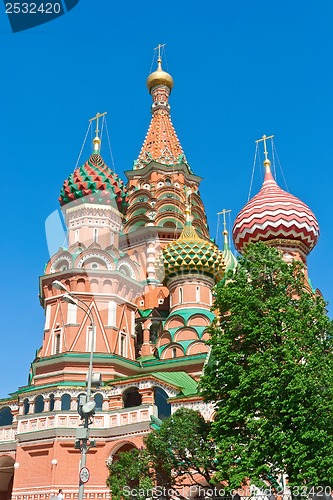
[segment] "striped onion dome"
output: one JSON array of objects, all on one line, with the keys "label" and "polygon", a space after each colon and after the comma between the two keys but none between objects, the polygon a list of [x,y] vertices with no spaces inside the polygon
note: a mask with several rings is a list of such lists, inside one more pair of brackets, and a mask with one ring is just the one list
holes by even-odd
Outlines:
[{"label": "striped onion dome", "polygon": [[61,190],[59,200],[62,207],[70,202],[81,203],[93,203],[111,205],[116,201],[117,207],[120,212],[124,214],[127,207],[127,191],[123,182],[116,173],[115,173],[105,164],[103,159],[98,152],[94,152],[83,166],[77,168],[65,181]]},{"label": "striped onion dome", "polygon": [[200,238],[190,222],[187,222],[179,238],[164,247],[157,262],[157,272],[160,278],[163,279],[181,274],[204,274],[213,277],[217,283],[223,278],[225,270],[225,265],[222,252],[210,241]]},{"label": "striped onion dome", "polygon": [[235,247],[241,254],[247,244],[259,241],[298,246],[306,256],[311,251],[316,244],[319,236],[319,226],[316,218],[313,213],[307,205],[297,198],[281,189],[274,180],[270,168],[270,162],[267,158],[264,162],[266,171],[264,181],[262,187],[257,195],[256,195],[245,205],[236,218],[233,229],[233,236]]}]

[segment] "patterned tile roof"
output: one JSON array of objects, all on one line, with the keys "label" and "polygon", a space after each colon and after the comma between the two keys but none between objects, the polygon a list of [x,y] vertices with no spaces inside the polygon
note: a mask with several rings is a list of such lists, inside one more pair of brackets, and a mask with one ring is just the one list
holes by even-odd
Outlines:
[{"label": "patterned tile roof", "polygon": [[124,184],[117,174],[112,171],[105,163],[99,153],[93,153],[83,166],[77,168],[65,181],[60,193],[59,201],[62,206],[70,202],[83,203],[91,203],[105,204],[112,205],[114,199],[117,207],[120,212],[125,213],[127,205],[127,192]]},{"label": "patterned tile roof", "polygon": [[235,221],[233,229],[233,236],[235,247],[241,254],[248,243],[260,241],[281,240],[301,244],[305,253],[309,253],[316,244],[319,236],[319,226],[316,218],[308,206],[303,202],[294,196],[281,189],[275,181],[268,165],[262,187],[257,195],[250,200],[239,213]]}]

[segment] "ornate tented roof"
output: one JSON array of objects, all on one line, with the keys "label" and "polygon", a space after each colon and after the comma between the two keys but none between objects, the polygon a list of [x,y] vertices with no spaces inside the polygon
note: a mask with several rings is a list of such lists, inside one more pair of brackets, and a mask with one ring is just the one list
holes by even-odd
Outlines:
[{"label": "ornate tented roof", "polygon": [[298,245],[304,254],[308,254],[316,244],[319,236],[319,226],[316,218],[313,213],[307,205],[297,198],[281,189],[275,181],[270,170],[270,164],[269,160],[265,160],[264,164],[266,168],[265,178],[262,187],[257,195],[252,198],[244,207],[238,215],[235,221],[233,229],[233,237],[236,248],[241,254],[248,243],[260,241],[269,242],[277,239],[280,244],[285,243]]},{"label": "ornate tented roof", "polygon": [[173,80],[171,76],[162,69],[161,62],[159,58],[157,70],[149,75],[147,81],[147,85],[153,99],[152,109],[152,119],[145,139],[137,160],[133,163],[135,169],[141,168],[153,160],[162,164],[169,165],[180,163],[187,163],[185,156],[170,118],[170,106],[168,102],[169,97],[173,84]]},{"label": "ornate tented roof", "polygon": [[77,168],[65,181],[60,193],[59,201],[62,206],[70,202],[83,203],[81,202],[90,203],[105,204],[112,205],[115,201],[115,205],[121,213],[125,213],[127,205],[127,190],[122,180],[105,164],[103,159],[98,152],[94,152],[82,167]]},{"label": "ornate tented roof", "polygon": [[200,238],[191,224],[187,224],[184,228],[179,238],[165,246],[161,253],[158,263],[159,273],[160,278],[167,278],[178,274],[189,273],[195,273],[204,274],[213,277],[216,282],[223,278],[225,269],[225,265],[222,253],[212,242]]}]

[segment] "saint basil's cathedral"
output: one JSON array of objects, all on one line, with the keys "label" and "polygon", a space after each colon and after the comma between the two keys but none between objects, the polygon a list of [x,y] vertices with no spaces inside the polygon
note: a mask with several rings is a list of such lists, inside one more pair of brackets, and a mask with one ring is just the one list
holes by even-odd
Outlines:
[{"label": "saint basil's cathedral", "polygon": [[[213,406],[202,401],[197,392],[197,385],[208,354],[207,329],[214,317],[212,310],[212,289],[237,262],[229,247],[227,230],[224,231],[224,246],[222,252],[210,239],[205,210],[199,191],[201,178],[192,172],[171,121],[169,99],[173,86],[173,78],[164,71],[159,57],[157,69],[147,78],[147,86],[152,98],[151,122],[140,153],[131,170],[126,171],[127,185],[105,164],[100,152],[101,142],[97,124],[92,155],[63,182],[59,199],[67,229],[67,241],[50,259],[40,280],[40,303],[46,316],[42,344],[31,365],[28,384],[0,401],[0,500],[48,500],[62,487],[65,499],[77,499],[81,452],[77,442],[77,429],[82,427],[79,399],[86,393],[87,375],[92,362],[91,397],[94,409],[89,430],[90,448],[86,457],[91,479],[85,484],[85,497],[93,500],[111,498],[106,483],[108,472],[107,465],[119,452],[142,446],[144,436],[150,431],[152,421],[165,418],[182,406],[200,411],[207,420],[213,417]],[[316,244],[319,233],[318,221],[307,205],[278,186],[271,172],[264,135],[265,153],[263,186],[236,217],[232,234],[236,250],[241,254],[249,242],[263,241],[281,250],[285,260],[298,259],[306,265],[307,256]]]}]

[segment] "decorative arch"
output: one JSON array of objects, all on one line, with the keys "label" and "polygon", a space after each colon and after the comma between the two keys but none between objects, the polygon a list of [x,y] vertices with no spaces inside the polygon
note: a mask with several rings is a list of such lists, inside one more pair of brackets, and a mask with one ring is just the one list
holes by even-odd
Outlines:
[{"label": "decorative arch", "polygon": [[211,322],[209,318],[206,316],[202,314],[195,314],[190,317],[187,323],[189,327],[190,326],[201,326],[205,327],[209,326]]},{"label": "decorative arch", "polygon": [[185,354],[183,347],[180,344],[174,343],[168,347],[164,350],[161,356],[161,359],[170,359],[178,357],[183,357]]},{"label": "decorative arch", "polygon": [[117,270],[124,273],[126,275],[133,279],[135,279],[136,278],[135,273],[131,265],[128,261],[123,260],[118,263]]},{"label": "decorative arch", "polygon": [[53,273],[63,271],[72,268],[72,256],[67,252],[65,252],[55,258],[51,264],[49,273]]},{"label": "decorative arch", "polygon": [[169,330],[171,328],[175,328],[184,327],[185,325],[183,317],[177,315],[178,316],[174,315],[176,316],[173,316],[169,319],[166,322],[165,326],[166,330]]},{"label": "decorative arch", "polygon": [[110,453],[109,456],[112,460],[117,460],[119,453],[132,450],[133,449],[139,449],[133,441],[128,440],[117,444],[112,448]]},{"label": "decorative arch", "polygon": [[191,355],[207,353],[209,352],[209,348],[205,343],[199,341],[195,342],[194,342],[188,346],[186,353],[187,355]]},{"label": "decorative arch", "polygon": [[84,268],[86,263],[92,262],[97,262],[103,263],[103,264],[107,270],[112,270],[112,263],[110,259],[106,256],[101,253],[97,252],[92,252],[87,251],[83,255],[81,254],[77,259],[75,263],[75,267],[80,268]]},{"label": "decorative arch", "polygon": [[174,340],[175,342],[193,340],[199,340],[199,337],[197,331],[193,328],[181,328],[176,332],[174,336]]},{"label": "decorative arch", "polygon": [[158,344],[159,348],[161,346],[168,345],[171,341],[172,343],[172,338],[170,332],[168,331],[164,331],[162,335],[160,337]]}]

